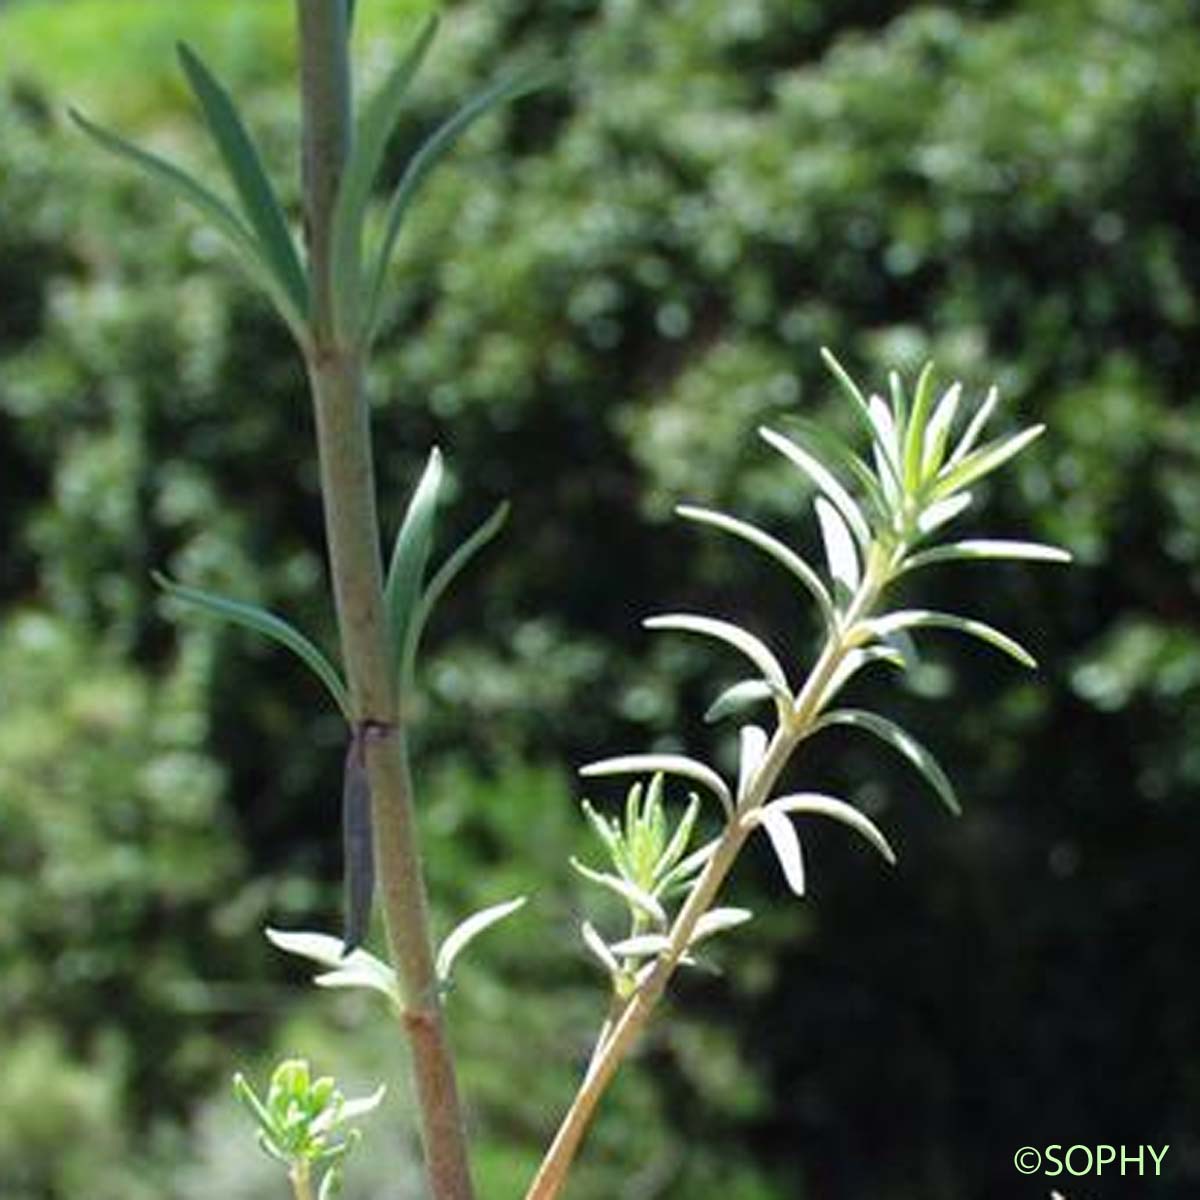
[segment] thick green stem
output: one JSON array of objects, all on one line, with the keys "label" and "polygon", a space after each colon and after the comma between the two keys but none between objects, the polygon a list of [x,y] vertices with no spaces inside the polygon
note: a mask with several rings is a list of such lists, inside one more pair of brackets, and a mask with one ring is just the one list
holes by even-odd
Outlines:
[{"label": "thick green stem", "polygon": [[312,287],[309,335],[304,347],[314,405],[328,551],[343,657],[355,722],[372,722],[378,735],[366,740],[378,876],[389,946],[401,989],[403,1030],[411,1051],[429,1182],[434,1200],[471,1200],[472,1195],[465,1137],[452,1060],[441,1015],[405,741],[384,599],[384,578],[376,506],[369,412],[364,389],[364,364],[361,349],[336,342],[329,273],[331,220],[340,171],[349,145],[349,81],[345,0],[298,0],[304,128],[304,196]]}]

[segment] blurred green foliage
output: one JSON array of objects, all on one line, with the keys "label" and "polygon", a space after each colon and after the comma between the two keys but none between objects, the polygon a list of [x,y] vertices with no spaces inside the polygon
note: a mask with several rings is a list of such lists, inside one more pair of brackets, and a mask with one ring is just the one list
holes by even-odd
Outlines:
[{"label": "blurred green foliage", "polygon": [[[1052,1142],[1170,1141],[1173,1173],[1155,1195],[1190,1195],[1200,1174],[1193,870],[1200,848],[1200,440],[1193,375],[1200,280],[1200,53],[1194,0],[1046,0],[940,6],[816,0],[466,0],[453,6],[395,153],[501,61],[538,53],[568,61],[570,82],[480,126],[427,188],[395,269],[392,323],[374,373],[382,500],[389,535],[430,443],[441,443],[456,477],[444,545],[511,496],[511,526],[435,621],[419,715],[426,841],[442,930],[473,908],[529,891],[532,905],[471,949],[450,1003],[488,1200],[516,1194],[571,1089],[604,997],[575,936],[582,900],[564,865],[583,837],[569,771],[583,758],[634,745],[707,749],[698,715],[733,665],[635,624],[660,607],[712,607],[808,651],[809,620],[769,568],[669,517],[679,500],[732,506],[805,546],[812,527],[791,473],[755,446],[755,425],[793,413],[844,421],[816,353],[827,342],[861,378],[930,357],[978,391],[996,377],[1017,420],[1046,420],[1050,432],[988,500],[988,526],[1071,545],[1082,570],[946,571],[946,605],[1006,623],[1046,661],[1036,680],[964,647],[934,647],[915,686],[890,707],[944,759],[968,807],[959,824],[936,814],[905,769],[852,739],[813,748],[802,782],[842,789],[900,837],[901,871],[887,876],[835,836],[815,838],[812,903],[789,902],[753,855],[733,887],[759,918],[724,951],[724,976],[688,980],[594,1132],[577,1196],[954,1198],[1005,1192],[1016,1146]],[[282,5],[20,2],[0,8],[0,1004],[7,1090],[0,1101],[0,1192],[17,1200],[95,1195],[208,1195],[201,1178],[247,1179],[222,1159],[225,1079],[243,1054],[301,1053],[356,1084],[338,1059],[391,1034],[353,1002],[279,990],[306,978],[257,941],[260,925],[331,926],[336,919],[338,719],[287,656],[198,619],[168,625],[149,570],[272,605],[332,645],[309,419],[299,361],[264,309],[233,277],[211,237],[68,128],[68,100],[202,165],[205,151],[171,72],[171,40],[192,37],[241,95],[294,212],[294,115]],[[360,52],[373,72],[403,38],[383,0],[361,0]],[[364,1166],[363,1195],[381,1195],[385,1176]],[[392,1149],[373,1129],[362,1162]],[[404,1126],[398,1093],[380,1118]],[[172,1123],[190,1115],[191,1152]]]}]

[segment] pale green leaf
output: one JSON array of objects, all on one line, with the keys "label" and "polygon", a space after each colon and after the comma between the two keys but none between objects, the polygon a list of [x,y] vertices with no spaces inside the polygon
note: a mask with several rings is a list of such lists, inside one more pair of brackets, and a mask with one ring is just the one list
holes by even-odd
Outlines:
[{"label": "pale green leaf", "polygon": [[926,429],[921,464],[921,478],[927,478],[941,468],[945,457],[945,451],[962,392],[961,384],[957,382],[948,388],[934,410]]},{"label": "pale green leaf", "polygon": [[590,868],[572,856],[569,861],[573,869],[583,877],[609,890],[627,902],[631,907],[662,926],[667,925],[667,915],[657,898],[628,879]]},{"label": "pale green leaf", "polygon": [[262,608],[175,583],[156,572],[153,579],[171,597],[216,617],[259,633],[288,648],[300,658],[324,684],[347,720],[352,719],[349,694],[337,670],[314,644],[285,620]]},{"label": "pale green leaf", "polygon": [[933,490],[934,497],[944,497],[959,491],[986,475],[994,471],[1021,451],[1044,432],[1045,426],[1035,425],[1015,434],[996,439],[968,455],[952,466],[948,465],[937,478]]},{"label": "pale green leaf", "polygon": [[473,914],[457,925],[441,944],[436,957],[436,975],[443,984],[449,981],[455,961],[469,943],[490,927],[517,911],[525,905],[527,898],[522,896],[510,901],[490,906]]},{"label": "pale green leaf", "polygon": [[773,689],[790,696],[790,690],[783,667],[771,650],[758,638],[730,622],[691,614],[666,614],[646,619],[643,623],[647,629],[679,631],[709,637],[722,642],[738,650],[757,666]]},{"label": "pale green leaf", "polygon": [[895,865],[896,855],[884,835],[868,817],[850,804],[835,798],[817,793],[800,793],[779,798],[764,806],[763,813],[769,812],[788,816],[803,815],[817,815],[832,819],[856,831],[875,848],[890,865]]},{"label": "pale green leaf", "polygon": [[1010,656],[1028,668],[1036,668],[1037,664],[1033,656],[1011,637],[980,621],[927,610],[903,610],[866,622],[867,627],[877,636],[881,638],[896,630],[919,628],[939,628],[958,632],[984,641]]},{"label": "pale green leaf", "polygon": [[998,405],[999,399],[998,389],[994,386],[989,389],[983,403],[973,416],[960,440],[955,447],[948,461],[947,466],[954,466],[966,456],[974,447]]},{"label": "pale green leaf", "polygon": [[949,810],[956,815],[961,814],[961,807],[950,780],[930,751],[898,724],[880,715],[860,710],[844,709],[828,713],[817,722],[814,730],[838,725],[861,729],[869,732],[893,748],[919,770]]},{"label": "pale green leaf", "polygon": [[189,47],[180,43],[178,50],[181,63],[250,225],[254,231],[266,262],[281,287],[289,296],[297,312],[306,313],[309,305],[308,282],[276,193],[267,176],[257,151],[230,96]]},{"label": "pale green leaf", "polygon": [[932,386],[933,368],[932,363],[926,363],[919,375],[915,389],[912,407],[904,437],[902,462],[905,490],[910,493],[915,492],[921,481],[920,473],[925,441],[925,435],[932,403]]},{"label": "pale green leaf", "polygon": [[[818,422],[793,416],[785,417],[788,436],[798,445],[807,450],[813,457],[829,466],[838,468],[854,479],[865,493],[881,522],[888,523],[891,517],[891,501],[875,471],[840,437]],[[880,471],[888,470],[885,464]],[[888,475],[895,473],[892,467]]]},{"label": "pale green leaf", "polygon": [[701,803],[699,796],[692,792],[688,805],[673,834],[653,868],[652,874],[656,882],[656,892],[661,890],[662,881],[667,875],[680,861],[690,841],[700,811]]},{"label": "pale green leaf", "polygon": [[836,508],[819,495],[814,502],[830,574],[836,584],[840,584],[849,598],[857,591],[861,582],[861,571],[858,555],[849,529]]},{"label": "pale green leaf", "polygon": [[769,742],[767,733],[760,727],[753,725],[744,725],[739,732],[739,773],[737,797],[739,805],[743,802],[750,786],[755,778],[766,754]]},{"label": "pale green leaf", "polygon": [[859,505],[828,468],[806,450],[787,437],[763,426],[759,431],[761,437],[770,445],[802,471],[818,489],[837,509],[848,525],[861,546],[865,549],[872,542],[869,525]]},{"label": "pale green leaf", "polygon": [[803,896],[805,892],[805,872],[799,839],[789,816],[769,806],[750,811],[746,818],[746,824],[750,827],[762,827],[767,834],[788,886],[796,896]]},{"label": "pale green leaf", "polygon": [[823,708],[842,690],[854,675],[867,666],[876,662],[883,662],[895,667],[902,669],[907,665],[904,655],[891,646],[880,645],[849,650],[844,654],[831,675],[821,697],[819,708]]},{"label": "pale green leaf", "polygon": [[908,571],[940,563],[958,561],[1018,560],[1066,564],[1072,561],[1072,555],[1063,549],[1045,544],[1014,540],[992,539],[970,539],[935,547],[911,555],[902,563],[901,571]]},{"label": "pale green leaf", "polygon": [[[780,694],[765,680],[756,678],[738,682],[727,688],[719,694],[704,714],[704,720],[709,723],[714,723],[730,715],[738,714],[753,705],[768,699],[780,700]],[[783,697],[785,704],[788,697]]]},{"label": "pale green leaf", "polygon": [[820,353],[825,364],[839,384],[850,401],[855,412],[867,433],[873,435],[873,425],[870,415],[867,400],[850,375],[827,347],[822,347]]},{"label": "pale green leaf", "polygon": [[580,776],[595,777],[661,772],[667,775],[681,776],[702,784],[716,795],[728,813],[732,811],[733,801],[728,786],[718,773],[702,762],[682,755],[661,753],[649,753],[614,757],[590,763],[580,769]]},{"label": "pale green leaf", "polygon": [[602,938],[590,922],[584,921],[581,925],[581,932],[585,945],[611,976],[617,976],[621,974],[621,967],[611,951]]},{"label": "pale green leaf", "polygon": [[721,839],[715,838],[680,861],[658,884],[656,889],[658,894],[666,896],[671,895],[680,890],[685,890],[691,886],[695,876],[699,874],[720,847]]},{"label": "pale green leaf", "polygon": [[609,949],[612,953],[621,957],[649,957],[656,956],[669,948],[671,943],[667,936],[660,934],[645,934],[627,938],[609,945]]},{"label": "pale green leaf", "polygon": [[917,530],[921,536],[926,536],[953,520],[970,507],[973,501],[973,494],[969,492],[961,492],[936,501],[921,510],[917,518]]},{"label": "pale green leaf", "polygon": [[712,936],[744,924],[752,919],[753,915],[752,911],[744,908],[725,907],[710,909],[698,919],[688,944],[691,947]]},{"label": "pale green leaf", "polygon": [[410,501],[396,539],[386,581],[386,604],[389,617],[397,673],[402,689],[406,691],[411,681],[404,673],[414,660],[413,637],[418,628],[417,611],[432,545],[433,527],[444,471],[439,450],[435,447],[430,453],[427,463]]},{"label": "pale green leaf", "polygon": [[790,572],[809,592],[817,602],[826,625],[830,630],[836,626],[836,615],[831,597],[816,571],[787,545],[766,532],[753,525],[718,511],[681,504],[675,511],[682,517],[723,530],[741,539],[763,551]]},{"label": "pale green leaf", "polygon": [[386,963],[361,947],[343,955],[344,944],[341,938],[313,932],[283,931],[267,928],[265,932],[268,940],[284,951],[309,960],[330,969],[328,973],[317,977],[317,982],[326,987],[338,987],[349,986],[370,988],[398,1001],[398,994],[395,973]]}]

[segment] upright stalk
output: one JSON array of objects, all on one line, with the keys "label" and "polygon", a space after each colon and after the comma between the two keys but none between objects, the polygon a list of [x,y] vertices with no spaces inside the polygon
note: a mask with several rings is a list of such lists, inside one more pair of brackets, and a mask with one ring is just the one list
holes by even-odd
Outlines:
[{"label": "upright stalk", "polygon": [[304,213],[310,265],[311,309],[305,356],[314,405],[327,543],[342,651],[356,728],[373,730],[363,743],[371,789],[377,868],[390,953],[397,974],[402,1002],[401,1024],[411,1050],[429,1183],[435,1200],[473,1200],[466,1143],[452,1060],[446,1038],[436,979],[403,725],[392,666],[394,662],[384,601],[384,578],[376,506],[369,412],[364,390],[365,356],[361,345],[341,342],[335,332],[331,271],[331,228],[339,181],[352,138],[347,0],[297,0],[301,66]]}]

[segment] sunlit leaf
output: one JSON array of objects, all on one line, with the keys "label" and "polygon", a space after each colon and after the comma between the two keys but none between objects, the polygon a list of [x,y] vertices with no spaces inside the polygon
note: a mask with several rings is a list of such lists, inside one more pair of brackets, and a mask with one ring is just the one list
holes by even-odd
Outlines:
[{"label": "sunlit leaf", "polygon": [[750,812],[747,816],[747,824],[753,827],[761,826],[768,836],[789,888],[798,896],[803,896],[805,891],[805,875],[802,854],[798,836],[789,816],[768,805]]},{"label": "sunlit leaf", "polygon": [[441,944],[436,957],[436,973],[440,982],[445,983],[449,981],[455,961],[468,944],[490,927],[522,908],[528,900],[523,896],[513,900],[490,906],[473,914],[457,925]]},{"label": "sunlit leaf", "polygon": [[282,618],[262,608],[175,583],[161,574],[155,573],[153,577],[156,583],[173,598],[218,618],[259,633],[286,647],[298,656],[324,684],[347,720],[352,719],[349,694],[338,672],[320,650],[307,638]]},{"label": "sunlit leaf", "polygon": [[1045,425],[1035,425],[1017,433],[996,439],[963,458],[953,466],[948,465],[938,477],[933,489],[933,496],[938,497],[947,496],[968,486],[980,478],[994,471],[1021,451],[1044,432]]},{"label": "sunlit leaf", "polygon": [[768,814],[790,817],[797,815],[817,815],[832,819],[856,831],[876,849],[889,864],[894,865],[897,857],[887,840],[875,824],[864,814],[853,806],[836,798],[816,793],[800,793],[779,798],[770,802],[761,810],[764,817]]},{"label": "sunlit leaf", "polygon": [[739,742],[740,748],[737,798],[739,805],[744,801],[748,790],[756,776],[766,753],[769,739],[767,733],[760,727],[753,725],[744,725],[739,732]]},{"label": "sunlit leaf", "polygon": [[852,649],[844,654],[832,674],[822,694],[818,708],[824,708],[860,670],[873,663],[880,662],[902,669],[907,665],[904,655],[891,646],[881,645]]},{"label": "sunlit leaf", "polygon": [[914,391],[912,406],[904,436],[902,451],[902,464],[905,490],[910,493],[915,492],[921,481],[920,473],[925,440],[925,435],[932,403],[932,386],[933,368],[932,363],[926,363],[920,372]]},{"label": "sunlit leaf", "polygon": [[958,561],[1017,560],[1066,564],[1072,561],[1072,555],[1063,549],[1045,544],[1014,540],[990,539],[971,539],[934,547],[909,556],[902,565],[901,570],[908,571],[940,563]]},{"label": "sunlit leaf", "polygon": [[614,955],[594,927],[588,922],[584,920],[581,924],[581,932],[585,945],[601,964],[610,976],[617,976],[621,974],[621,967]]},{"label": "sunlit leaf", "polygon": [[895,722],[880,715],[864,711],[846,709],[829,712],[816,723],[814,730],[838,725],[862,729],[871,733],[897,751],[921,772],[950,811],[957,815],[961,813],[961,807],[949,778],[933,756],[920,742]]},{"label": "sunlit leaf", "polygon": [[953,520],[972,505],[974,495],[969,492],[961,492],[937,501],[922,509],[917,518],[917,529],[920,535],[926,536]]},{"label": "sunlit leaf", "polygon": [[414,633],[418,627],[416,615],[432,544],[433,528],[444,471],[440,451],[435,447],[431,452],[408,506],[397,536],[386,582],[386,601],[394,649],[397,656],[396,667],[402,686],[406,688],[410,681],[403,673],[414,657],[411,648]]},{"label": "sunlit leaf", "polygon": [[866,399],[850,375],[827,347],[821,347],[820,354],[826,366],[842,388],[864,428],[869,435],[873,435],[873,427]]},{"label": "sunlit leaf", "polygon": [[901,610],[864,623],[874,634],[881,638],[896,630],[919,628],[939,628],[957,632],[982,640],[1007,654],[1026,667],[1035,668],[1037,664],[1033,656],[1011,637],[980,621],[928,610]]},{"label": "sunlit leaf", "polygon": [[763,427],[758,431],[764,440],[801,470],[838,511],[842,516],[863,549],[870,544],[871,536],[869,525],[859,506],[828,468],[811,454],[789,438],[770,429]]},{"label": "sunlit leaf", "polygon": [[607,889],[626,901],[631,906],[661,926],[665,926],[667,922],[666,912],[656,897],[628,879],[589,868],[573,856],[569,861],[573,869],[586,879]]},{"label": "sunlit leaf", "polygon": [[704,714],[704,720],[709,723],[714,723],[728,716],[740,713],[747,708],[764,700],[779,698],[779,693],[764,679],[750,679],[741,681],[732,685],[719,694]]},{"label": "sunlit leaf", "polygon": [[657,893],[664,896],[672,895],[677,891],[689,888],[695,876],[701,872],[720,847],[721,839],[715,838],[680,861],[657,885]]},{"label": "sunlit leaf", "polygon": [[660,934],[647,934],[630,937],[614,943],[608,947],[613,954],[623,957],[648,957],[657,955],[670,948],[670,940],[667,936]]},{"label": "sunlit leaf", "polygon": [[580,769],[580,776],[595,777],[661,772],[668,775],[683,776],[703,785],[716,795],[728,813],[733,809],[733,798],[726,783],[717,772],[703,763],[682,754],[646,754],[619,756],[593,762]]},{"label": "sunlit leaf", "polygon": [[646,628],[654,630],[670,630],[706,636],[722,642],[740,651],[760,669],[764,678],[773,688],[790,696],[790,690],[784,670],[778,659],[764,642],[738,626],[726,621],[692,614],[664,614],[646,619],[643,623]]},{"label": "sunlit leaf", "polygon": [[987,423],[993,414],[999,402],[999,391],[994,385],[988,392],[983,403],[973,416],[964,433],[955,447],[946,466],[954,466],[966,456],[975,446]]},{"label": "sunlit leaf", "polygon": [[698,919],[689,942],[689,947],[717,934],[739,926],[751,920],[753,916],[752,911],[742,908],[725,907],[711,909]]},{"label": "sunlit leaf", "polygon": [[369,987],[398,1002],[395,974],[387,964],[366,950],[360,948],[343,957],[343,943],[340,938],[321,933],[284,931],[268,928],[265,932],[268,939],[280,949],[331,969],[331,975],[317,977],[322,986],[348,986],[341,983],[330,982],[334,976],[355,978],[355,986]]},{"label": "sunlit leaf", "polygon": [[935,409],[926,429],[920,471],[922,478],[926,478],[935,473],[942,465],[945,455],[946,446],[959,403],[962,391],[961,384],[956,382],[946,391]]},{"label": "sunlit leaf", "polygon": [[816,497],[815,506],[830,573],[835,582],[840,583],[849,597],[856,592],[861,582],[861,572],[857,552],[849,530],[838,511],[822,497]]},{"label": "sunlit leaf", "polygon": [[700,811],[701,803],[699,796],[692,792],[687,808],[658,860],[654,865],[652,874],[656,882],[656,892],[661,892],[661,882],[680,861],[690,841]]}]

